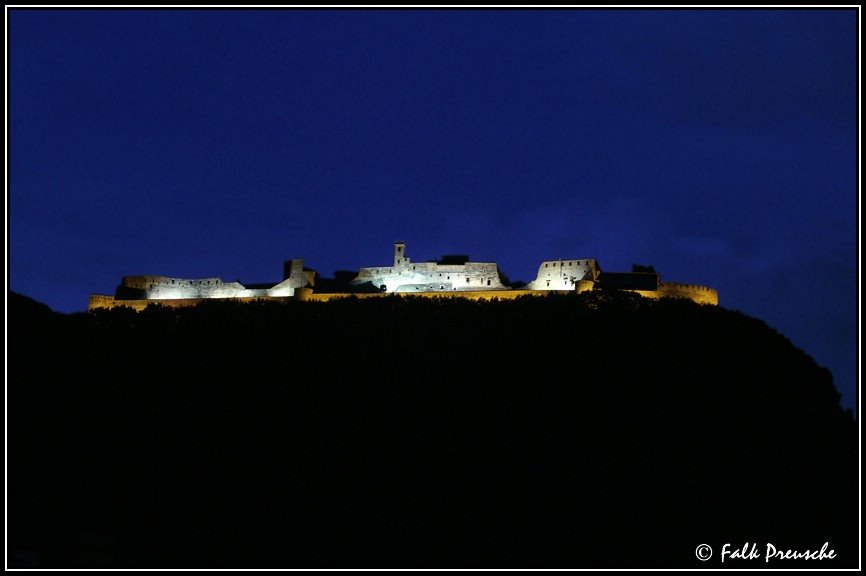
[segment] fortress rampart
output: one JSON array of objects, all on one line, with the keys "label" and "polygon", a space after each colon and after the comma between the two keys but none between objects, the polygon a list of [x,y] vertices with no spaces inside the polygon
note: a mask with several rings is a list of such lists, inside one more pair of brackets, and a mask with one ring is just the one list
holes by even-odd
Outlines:
[{"label": "fortress rampart", "polygon": [[450,264],[435,262],[427,262],[413,263],[406,255],[404,242],[396,242],[394,249],[394,262],[392,266],[372,267],[361,268],[351,283],[356,286],[367,284],[387,292],[414,292],[508,290],[501,282],[498,267],[495,263],[465,262],[461,264]]},{"label": "fortress rampart", "polygon": [[[308,288],[298,289],[292,297],[278,297],[270,296],[233,298],[232,300],[247,302],[264,300],[284,301],[290,298],[305,302],[323,302],[349,298],[366,299],[396,296],[405,297],[438,298],[458,298],[474,300],[510,300],[522,297],[544,297],[551,293],[562,294],[580,293],[592,290],[592,282],[579,281],[576,290],[530,290],[522,289],[459,291],[453,291],[346,293],[316,293]],[[91,295],[88,309],[126,307],[140,311],[153,304],[177,308],[197,305],[206,299],[119,300],[109,295],[96,295]],[[715,290],[702,286],[681,284],[677,290],[664,290],[650,291],[628,290],[648,298],[659,299],[667,297],[676,298],[687,298],[700,304],[718,305],[718,298]]]},{"label": "fortress rampart", "polygon": [[543,261],[534,280],[521,289],[512,289],[502,284],[497,263],[471,261],[461,256],[459,264],[453,261],[456,257],[448,257],[442,262],[413,262],[406,255],[404,242],[394,244],[393,265],[361,268],[350,284],[351,289],[344,292],[324,293],[314,291],[316,272],[304,268],[302,259],[287,260],[284,270],[284,280],[272,286],[247,288],[238,282],[223,282],[220,278],[184,279],[153,275],[124,276],[114,296],[94,294],[90,297],[88,309],[127,306],[139,311],[156,302],[171,307],[192,306],[206,299],[227,298],[243,301],[294,298],[301,301],[325,301],[347,297],[374,298],[394,294],[424,297],[458,297],[476,300],[511,299],[523,296],[539,296],[551,293],[579,293],[591,290],[616,290],[632,292],[648,298],[686,298],[700,304],[718,305],[718,291],[705,286],[661,281],[653,270],[629,273],[603,273],[596,259],[566,259]]},{"label": "fortress rampart", "polygon": [[[408,292],[337,293],[316,293],[309,289],[301,289],[296,291],[291,299],[306,302],[324,302],[348,298],[367,299],[384,298],[396,296],[411,298],[457,298],[473,300],[492,300],[497,299],[510,300],[522,297],[543,297],[551,293],[566,294],[574,293],[570,290],[545,291],[533,290],[507,290],[448,291]],[[128,300],[116,299],[112,295],[90,295],[90,301],[88,309],[128,307],[140,312],[150,305],[157,305],[178,308],[197,305],[206,299],[145,300],[147,299]],[[230,299],[241,302],[263,301],[285,301],[291,298],[265,296],[263,297],[243,297]]]},{"label": "fortress rampart", "polygon": [[578,282],[587,280],[594,282],[600,274],[600,269],[595,259],[572,259],[568,260],[545,261],[541,263],[535,280],[529,283],[526,288],[532,290],[573,290]]},{"label": "fortress rampart", "polygon": [[200,299],[207,298],[229,298],[243,296],[262,296],[266,295],[264,290],[249,290],[237,282],[224,283],[220,278],[190,279],[182,279],[159,276],[124,276],[119,291],[129,296],[152,300],[172,300],[188,298]]},{"label": "fortress rampart", "polygon": [[656,292],[659,293],[658,298],[670,297],[673,298],[687,298],[701,304],[705,304],[718,305],[719,299],[717,290],[705,286],[689,284],[666,282],[662,282]]},{"label": "fortress rampart", "polygon": [[[159,304],[157,305],[173,308],[178,308],[194,306],[208,299],[206,298],[188,298],[166,299],[118,299],[110,295],[104,295],[94,294],[90,296],[88,310],[93,310],[99,308],[113,308],[128,307],[138,311],[142,311],[149,305]],[[253,300],[256,298],[239,298],[239,300]]]}]

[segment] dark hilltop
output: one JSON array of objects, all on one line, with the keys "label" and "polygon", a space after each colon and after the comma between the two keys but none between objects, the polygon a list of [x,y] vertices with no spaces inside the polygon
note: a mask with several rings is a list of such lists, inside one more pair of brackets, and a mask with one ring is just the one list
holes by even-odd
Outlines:
[{"label": "dark hilltop", "polygon": [[[626,292],[594,292],[487,302],[391,297],[310,302],[258,302],[208,301],[191,308],[112,309],[65,315],[18,294],[8,294],[7,442],[8,567],[61,568],[847,568],[858,567],[858,437],[854,415],[841,409],[831,373],[760,320],[723,308],[674,299],[648,300]],[[818,550],[827,542],[835,558],[764,561],[766,546],[795,551]],[[760,559],[721,559],[724,544],[733,550],[755,542]],[[701,543],[713,548],[707,562],[695,557]]]}]

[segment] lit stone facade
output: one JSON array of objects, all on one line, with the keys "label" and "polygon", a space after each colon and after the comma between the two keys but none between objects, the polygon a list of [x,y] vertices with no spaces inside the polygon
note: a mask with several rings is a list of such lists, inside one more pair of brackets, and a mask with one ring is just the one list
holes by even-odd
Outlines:
[{"label": "lit stone facade", "polygon": [[180,279],[161,276],[124,276],[117,292],[117,299],[164,300],[191,299],[275,297],[289,297],[294,295],[295,289],[313,284],[314,273],[303,269],[303,260],[294,258],[290,263],[288,277],[271,288],[247,288],[238,282],[224,282],[219,278],[191,279]]},{"label": "lit stone facade", "polygon": [[405,254],[405,243],[399,242],[394,245],[394,263],[390,266],[361,268],[351,283],[356,286],[369,283],[374,287],[387,292],[424,292],[498,290],[508,290],[500,281],[498,266],[494,263],[466,262],[462,264],[445,264],[434,262],[412,262]]},{"label": "lit stone facade", "polygon": [[196,279],[179,279],[160,276],[124,276],[121,285],[121,289],[127,291],[135,291],[140,298],[149,300],[201,298],[229,298],[241,296],[248,292],[264,292],[259,290],[248,290],[238,282],[224,282],[218,278]]},{"label": "lit stone facade", "polygon": [[685,298],[701,304],[718,305],[718,294],[715,289],[698,285],[664,282],[654,273],[603,273],[596,259],[562,259],[541,262],[535,279],[521,289],[512,289],[502,284],[497,263],[469,262],[467,258],[446,257],[442,262],[413,262],[406,255],[406,244],[398,241],[394,246],[393,265],[361,268],[352,281],[353,291],[338,290],[334,293],[314,292],[315,272],[304,269],[302,259],[287,260],[284,270],[284,280],[273,286],[246,287],[238,282],[223,282],[220,278],[182,279],[160,276],[125,276],[114,296],[94,294],[90,297],[89,309],[128,306],[140,311],[155,300],[173,307],[194,305],[203,299],[232,298],[244,300],[293,297],[305,301],[319,301],[352,296],[361,298],[382,296],[392,293],[407,295],[460,297],[475,299],[509,299],[527,295],[542,296],[552,291],[579,293],[594,290],[621,290],[636,293],[648,298]]},{"label": "lit stone facade", "polygon": [[599,277],[600,269],[595,259],[572,259],[570,260],[558,260],[542,262],[540,266],[535,280],[526,285],[526,289],[533,290],[575,290],[578,282],[582,280],[594,281]]}]

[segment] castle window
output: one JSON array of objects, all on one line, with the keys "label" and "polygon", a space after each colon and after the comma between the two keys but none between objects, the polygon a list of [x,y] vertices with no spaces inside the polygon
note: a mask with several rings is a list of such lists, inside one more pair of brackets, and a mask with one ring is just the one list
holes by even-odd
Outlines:
[{"label": "castle window", "polygon": [[440,285],[440,290],[444,290],[444,285]]},{"label": "castle window", "polygon": [[545,262],[544,267],[548,267],[548,264],[546,263]]},{"label": "castle window", "polygon": [[451,280],[450,279],[450,275],[446,277],[448,278],[447,279]]},{"label": "castle window", "polygon": [[491,285],[491,281],[488,277],[487,281],[487,285],[489,286]]},{"label": "castle window", "polygon": [[466,279],[466,283],[469,284],[470,280],[470,279],[468,276]]}]

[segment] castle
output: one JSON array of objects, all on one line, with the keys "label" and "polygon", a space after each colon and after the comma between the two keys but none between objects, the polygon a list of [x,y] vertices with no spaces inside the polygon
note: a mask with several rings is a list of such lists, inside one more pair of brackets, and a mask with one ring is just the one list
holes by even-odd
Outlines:
[{"label": "castle", "polygon": [[512,298],[528,295],[541,295],[551,292],[582,292],[590,290],[625,290],[650,298],[686,298],[701,304],[718,305],[718,292],[714,289],[698,285],[675,283],[662,283],[654,270],[610,273],[603,272],[595,259],[565,259],[545,261],[540,264],[536,278],[521,288],[512,288],[503,284],[497,263],[471,262],[466,256],[448,256],[437,262],[414,262],[407,256],[405,242],[395,242],[392,265],[361,268],[344,289],[327,292],[315,291],[317,272],[304,268],[302,259],[292,259],[286,262],[282,281],[272,286],[245,286],[238,282],[223,282],[220,278],[182,279],[159,276],[124,276],[114,295],[91,294],[88,309],[128,306],[140,310],[155,301],[168,306],[194,305],[204,299],[229,298],[245,300],[292,298],[319,301],[349,296],[374,297],[389,294],[460,297],[473,299]]},{"label": "castle", "polygon": [[315,281],[315,273],[304,269],[302,259],[293,259],[286,262],[284,280],[274,286],[265,288],[246,287],[237,282],[224,282],[219,278],[193,279],[179,279],[160,276],[124,276],[114,296],[119,300],[167,300],[190,299],[280,297],[293,297],[296,289],[313,285]]},{"label": "castle", "polygon": [[480,263],[464,261],[459,263],[439,262],[430,262],[412,263],[405,253],[405,242],[396,242],[394,248],[394,262],[391,267],[361,268],[356,278],[351,281],[354,286],[369,283],[385,292],[425,292],[448,291],[505,290],[509,289],[501,283],[498,267],[495,263]]}]

